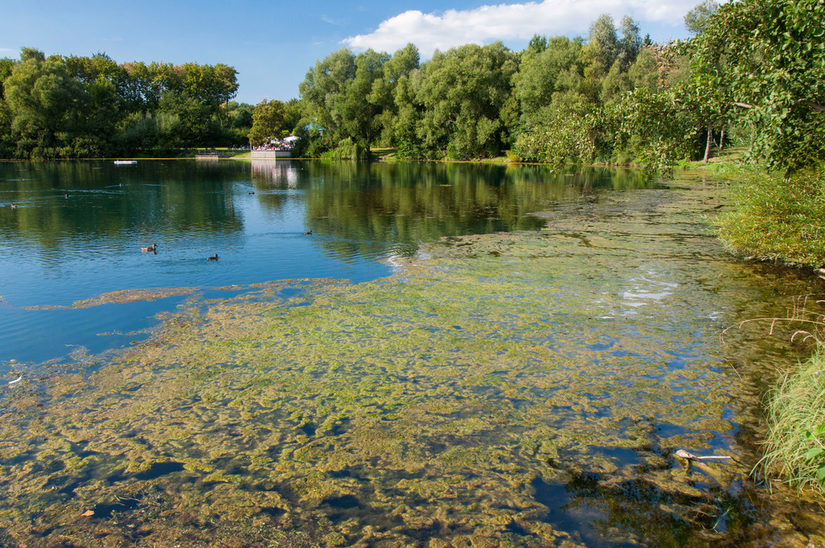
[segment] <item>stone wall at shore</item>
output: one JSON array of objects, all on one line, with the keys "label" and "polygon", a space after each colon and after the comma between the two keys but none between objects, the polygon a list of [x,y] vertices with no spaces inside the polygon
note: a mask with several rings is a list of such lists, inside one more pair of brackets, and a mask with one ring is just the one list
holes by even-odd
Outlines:
[{"label": "stone wall at shore", "polygon": [[253,150],[251,153],[251,159],[255,160],[258,159],[263,159],[270,160],[280,158],[288,158],[292,155],[290,151],[257,151]]}]

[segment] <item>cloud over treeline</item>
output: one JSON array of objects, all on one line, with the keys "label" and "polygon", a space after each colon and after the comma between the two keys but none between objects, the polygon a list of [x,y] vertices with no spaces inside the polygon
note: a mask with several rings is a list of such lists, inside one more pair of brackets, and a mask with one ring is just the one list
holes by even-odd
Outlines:
[{"label": "cloud over treeline", "polygon": [[679,25],[684,15],[698,1],[670,0],[547,0],[539,2],[487,5],[472,10],[448,10],[442,13],[424,13],[418,10],[409,10],[384,21],[373,32],[349,37],[342,42],[356,50],[372,49],[392,52],[411,42],[416,44],[423,56],[430,56],[435,49],[443,50],[469,43],[482,44],[497,40],[530,39],[533,35],[586,34],[591,23],[602,13],[610,14],[617,20],[625,14],[639,21]]}]

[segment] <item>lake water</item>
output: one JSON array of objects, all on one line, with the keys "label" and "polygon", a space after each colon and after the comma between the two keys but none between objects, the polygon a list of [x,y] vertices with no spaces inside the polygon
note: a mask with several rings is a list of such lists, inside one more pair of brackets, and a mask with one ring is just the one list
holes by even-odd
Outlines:
[{"label": "lake water", "polygon": [[[720,334],[741,320],[782,315],[804,302],[793,296],[822,293],[823,282],[805,272],[744,263],[724,252],[709,223],[723,205],[721,184],[694,178],[658,184],[633,172],[600,170],[555,175],[545,168],[412,163],[366,165],[296,161],[267,164],[140,161],[135,167],[100,162],[0,164],[0,365],[11,384],[0,392],[0,544],[61,545],[352,545],[500,544],[542,546],[570,542],[591,545],[693,545],[821,542],[822,518],[817,506],[749,474],[759,460],[764,425],[760,404],[769,386],[811,348],[788,343],[792,331],[757,322]],[[726,463],[682,468],[675,451],[734,456]],[[156,242],[157,253],[140,251]]]},{"label": "lake water", "polygon": [[[389,257],[412,254],[420,243],[454,235],[537,228],[543,223],[528,214],[549,201],[594,192],[596,188],[640,184],[638,175],[595,172],[551,178],[543,168],[529,168],[513,172],[500,167],[418,164],[358,166],[299,162],[257,163],[218,163],[183,161],[142,161],[136,166],[116,166],[109,162],[57,163],[0,163],[0,298],[0,364],[63,358],[79,346],[97,352],[142,338],[139,332],[155,324],[154,313],[174,308],[182,298],[114,304],[82,309],[54,309],[106,293],[130,289],[192,287],[209,292],[209,288],[281,279],[330,277],[358,282],[390,274]],[[157,253],[144,253],[139,249],[157,243]],[[206,258],[217,254],[220,260],[207,263]]]}]

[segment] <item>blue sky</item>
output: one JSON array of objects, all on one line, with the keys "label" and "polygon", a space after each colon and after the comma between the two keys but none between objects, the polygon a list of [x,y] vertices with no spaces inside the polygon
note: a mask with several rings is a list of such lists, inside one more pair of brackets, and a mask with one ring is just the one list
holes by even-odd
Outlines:
[{"label": "blue sky", "polygon": [[287,99],[298,96],[298,86],[310,66],[334,50],[347,46],[355,52],[370,48],[391,52],[413,40],[427,59],[434,48],[444,49],[469,42],[484,43],[500,40],[513,49],[522,49],[532,34],[585,36],[591,22],[602,13],[612,14],[617,22],[622,14],[630,14],[653,39],[660,41],[688,36],[681,19],[699,0],[548,0],[535,2],[451,0],[436,1],[370,0],[349,3],[324,0],[282,1],[245,0],[216,2],[205,0],[196,2],[168,0],[55,1],[21,2],[3,0],[0,21],[0,56],[16,58],[21,47],[33,47],[50,54],[85,55],[104,52],[117,61],[224,63],[237,68],[240,87],[237,100],[254,104],[264,99]]}]

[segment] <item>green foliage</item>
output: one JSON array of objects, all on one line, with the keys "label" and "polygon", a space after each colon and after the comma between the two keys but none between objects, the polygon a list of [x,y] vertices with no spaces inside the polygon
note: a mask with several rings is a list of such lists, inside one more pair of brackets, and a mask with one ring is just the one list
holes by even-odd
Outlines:
[{"label": "green foliage", "polygon": [[386,54],[369,50],[356,56],[346,49],[338,50],[317,63],[308,73],[299,87],[307,118],[325,128],[330,138],[336,141],[350,139],[363,149],[368,149],[371,144],[376,141],[388,125],[385,114],[393,106],[392,90],[397,79],[417,65],[417,50],[410,44],[393,58]]},{"label": "green foliage", "polygon": [[288,132],[288,127],[286,124],[286,111],[283,103],[277,100],[269,101],[264,100],[256,106],[252,116],[253,122],[252,126],[249,132],[249,142],[253,145],[257,146],[276,138],[280,138],[284,132]]},{"label": "green foliage", "polygon": [[513,147],[514,153],[528,160],[547,162],[557,167],[569,162],[615,161],[627,152],[617,148],[622,110],[617,108],[636,87],[653,90],[658,88],[660,65],[659,56],[653,48],[643,48],[637,24],[627,16],[621,20],[621,39],[611,17],[604,14],[593,23],[588,43],[559,36],[546,40],[543,48],[535,47],[524,52],[519,72],[513,78],[513,94],[521,109],[521,130]]},{"label": "green foliage", "polygon": [[615,25],[612,18],[608,14],[603,14],[597,18],[595,22],[591,26],[589,38],[589,45],[593,47],[597,61],[605,71],[613,65],[620,52],[620,46]]},{"label": "green foliage", "polygon": [[821,375],[825,367],[825,357],[821,350],[796,371],[789,373],[779,387],[772,393],[768,403],[769,429],[766,455],[760,464],[767,477],[781,479],[800,489],[809,488],[825,495],[825,408],[822,404],[825,393],[825,376]]},{"label": "green foliage", "polygon": [[825,63],[825,3],[818,0],[749,0],[722,5],[706,22],[703,32],[691,42],[690,47],[698,72],[708,76],[700,81],[708,86],[732,108],[736,107],[735,115],[739,123],[750,124],[753,129],[752,158],[765,161],[768,166],[790,172],[808,166],[825,156],[825,80],[822,76]]},{"label": "green foliage", "polygon": [[817,267],[825,264],[825,230],[821,221],[825,216],[825,170],[808,170],[799,172],[787,177],[766,174],[753,169],[741,175],[731,189],[734,208],[721,218],[721,236],[729,246],[742,253],[772,260],[780,260]]},{"label": "green foliage", "polygon": [[688,30],[694,34],[699,34],[703,32],[709,19],[716,11],[719,7],[719,3],[714,0],[705,0],[696,6],[685,15],[684,22]]},{"label": "green foliage", "polygon": [[[189,63],[183,65],[131,63],[119,65],[102,53],[87,57],[46,56],[38,50],[23,48],[18,61],[0,60],[0,80],[2,84],[0,100],[0,156],[23,158],[62,158],[98,156],[164,150],[173,145],[187,146],[224,144],[237,140],[237,127],[229,116],[228,101],[237,91],[236,71],[225,65],[200,65]],[[166,130],[174,127],[176,135],[167,139]]]},{"label": "green foliage", "polygon": [[164,112],[150,113],[137,112],[129,115],[120,125],[120,129],[115,139],[115,145],[119,151],[126,153],[137,150],[156,154],[167,154],[184,145],[181,135],[181,122],[177,115]]},{"label": "green foliage", "polygon": [[415,132],[427,156],[435,158],[445,156],[452,159],[465,159],[495,156],[502,150],[504,129],[500,115],[511,92],[511,79],[517,68],[517,57],[499,42],[486,46],[468,45],[442,53],[437,51],[432,60],[423,67],[421,77],[417,82],[414,101],[419,108],[419,117],[416,124]]},{"label": "green foliage", "polygon": [[657,91],[660,87],[660,77],[659,72],[660,64],[656,49],[652,47],[644,47],[639,53],[636,59],[626,72],[632,89],[644,89],[648,91]]},{"label": "green foliage", "polygon": [[581,111],[570,115],[559,113],[550,119],[541,128],[534,131],[520,134],[514,145],[513,150],[517,155],[526,160],[546,163],[555,169],[563,167],[566,163],[577,162],[592,162],[595,158],[597,150],[596,134],[601,122],[599,114],[593,112]]},{"label": "green foliage", "polygon": [[338,160],[342,159],[353,160],[365,160],[368,156],[369,150],[365,148],[358,143],[349,138],[345,138],[337,143],[337,144],[333,149],[322,152],[321,157],[325,159],[334,159]]},{"label": "green foliage", "polygon": [[[286,130],[293,134],[297,127],[298,128],[304,118],[303,103],[299,100],[294,98],[284,103],[284,125]],[[251,124],[251,118],[250,120],[250,126]]]},{"label": "green foliage", "polygon": [[582,44],[580,40],[571,40],[565,37],[555,37],[544,41],[544,48],[540,50],[528,50],[524,52],[519,70],[513,77],[513,96],[518,100],[522,115],[522,121],[528,127],[540,124],[544,116],[543,110],[549,108],[555,95],[576,90],[582,71],[580,59]]},{"label": "green foliage", "polygon": [[435,55],[431,61],[419,69],[418,51],[411,44],[391,56],[369,50],[356,56],[347,50],[340,50],[328,56],[309,71],[300,88],[307,118],[326,129],[330,142],[356,142],[359,150],[367,150],[370,145],[395,146],[400,157],[416,157],[466,159],[497,155],[510,136],[501,116],[514,123],[517,118],[516,104],[510,101],[510,80],[517,68],[517,58],[500,43],[485,47],[467,46]]},{"label": "green foliage", "polygon": [[308,123],[307,125],[296,128],[293,134],[299,138],[292,151],[292,157],[320,157],[323,153],[332,149],[331,143],[328,136],[327,131]]},{"label": "green foliage", "polygon": [[690,138],[693,126],[693,111],[678,102],[672,93],[665,91],[652,91],[642,87],[623,97],[622,102],[617,106],[619,124],[616,143],[617,150],[650,172],[669,172],[677,161],[689,156],[693,148]]}]

